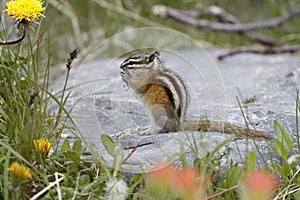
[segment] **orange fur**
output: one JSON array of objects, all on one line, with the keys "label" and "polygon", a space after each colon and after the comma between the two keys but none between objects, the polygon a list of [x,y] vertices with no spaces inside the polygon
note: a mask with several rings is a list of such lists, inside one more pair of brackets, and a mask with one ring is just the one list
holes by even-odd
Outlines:
[{"label": "orange fur", "polygon": [[169,108],[170,106],[170,102],[168,98],[167,94],[163,86],[158,84],[152,83],[154,84],[148,84],[145,89],[144,97],[147,103],[147,104],[151,105],[155,105],[156,104],[160,105],[165,108]]}]

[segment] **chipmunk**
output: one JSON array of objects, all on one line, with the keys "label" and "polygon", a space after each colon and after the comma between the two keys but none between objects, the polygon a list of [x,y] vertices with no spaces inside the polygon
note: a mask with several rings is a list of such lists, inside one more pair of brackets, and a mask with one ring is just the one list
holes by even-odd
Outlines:
[{"label": "chipmunk", "polygon": [[162,59],[158,50],[153,52],[142,52],[134,54],[125,59],[120,66],[121,70],[121,78],[126,83],[128,88],[132,88],[141,99],[147,109],[152,125],[151,131],[154,133],[162,133],[182,131],[218,131],[224,133],[234,134],[240,137],[262,138],[267,139],[271,138],[269,134],[265,132],[250,129],[227,123],[217,121],[201,120],[186,120],[187,111],[190,99],[188,91],[184,81],[177,73],[166,67]]}]

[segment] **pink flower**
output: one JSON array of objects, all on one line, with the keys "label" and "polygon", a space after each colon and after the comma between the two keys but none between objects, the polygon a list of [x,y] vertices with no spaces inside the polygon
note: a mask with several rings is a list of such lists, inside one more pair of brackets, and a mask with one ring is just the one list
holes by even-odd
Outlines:
[{"label": "pink flower", "polygon": [[160,184],[161,185],[168,187],[173,184],[176,180],[176,172],[173,166],[171,165],[162,164],[158,164],[153,170],[150,174],[150,176],[151,180],[156,182]]},{"label": "pink flower", "polygon": [[278,177],[273,175],[269,172],[265,170],[257,170],[247,174],[244,182],[245,190],[246,199],[253,199],[262,200],[271,199],[274,194],[277,190],[279,188],[280,184]]},{"label": "pink flower", "polygon": [[198,171],[194,168],[187,167],[183,169],[178,171],[177,170],[176,181],[173,185],[174,187],[181,195],[185,200],[197,200],[202,199],[207,196],[206,195],[206,191],[208,184],[210,181],[204,179],[207,177],[200,176]]},{"label": "pink flower", "polygon": [[[187,167],[179,170],[174,167],[175,166],[169,165],[168,166],[160,164],[156,167],[155,167],[153,172],[151,172],[150,178],[154,186],[162,190],[174,190],[185,200],[198,200],[206,198],[206,190],[210,182],[204,175],[201,176],[196,168]],[[165,192],[161,192],[162,194]]]}]

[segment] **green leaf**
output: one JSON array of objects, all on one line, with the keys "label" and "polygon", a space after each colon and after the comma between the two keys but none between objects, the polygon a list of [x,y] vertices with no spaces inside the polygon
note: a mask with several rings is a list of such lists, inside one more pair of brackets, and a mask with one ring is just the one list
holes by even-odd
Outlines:
[{"label": "green leaf", "polygon": [[272,171],[276,173],[277,174],[282,174],[282,166],[278,164],[273,163],[271,164],[272,168]]},{"label": "green leaf", "polygon": [[296,200],[300,200],[300,190],[298,190],[298,191],[294,193],[294,199]]},{"label": "green leaf", "polygon": [[73,145],[72,147],[72,151],[75,152],[80,156],[82,153],[82,145],[80,140],[76,140]]},{"label": "green leaf", "polygon": [[107,152],[112,156],[114,156],[114,150],[116,145],[115,144],[111,137],[105,134],[102,134],[101,137],[102,144],[103,144]]},{"label": "green leaf", "polygon": [[61,153],[64,154],[64,152],[71,150],[70,149],[70,144],[68,139],[65,139],[61,147]]},{"label": "green leaf", "polygon": [[275,138],[274,144],[274,148],[276,152],[283,160],[287,160],[288,158],[288,151],[285,145],[283,145],[283,144],[280,140],[276,139]]},{"label": "green leaf", "polygon": [[284,145],[288,152],[290,152],[292,151],[294,146],[292,137],[291,136],[284,127],[284,126],[277,121],[275,119],[274,124],[275,133],[276,135],[278,140],[282,142],[283,146]]},{"label": "green leaf", "polygon": [[79,182],[79,186],[82,186],[80,187],[84,186],[83,187],[86,186],[89,184],[90,184],[91,180],[90,182],[90,178],[89,175],[85,174],[84,174],[80,176]]},{"label": "green leaf", "polygon": [[80,155],[79,157],[76,152],[70,151],[65,151],[63,154],[64,156],[72,160],[74,163],[82,168],[86,168],[86,166],[82,163],[84,162],[80,159]]},{"label": "green leaf", "polygon": [[181,154],[180,152],[181,165],[184,167],[188,166],[188,162],[187,161],[185,152],[184,145],[181,145],[180,150]]},{"label": "green leaf", "polygon": [[122,148],[118,146],[116,146],[114,150],[114,159],[113,166],[111,166],[115,169],[114,174],[115,177],[117,172],[117,171],[121,170],[121,166],[123,162],[124,158],[124,153]]},{"label": "green leaf", "polygon": [[249,153],[247,160],[247,171],[248,173],[251,172],[255,171],[256,167],[256,155],[255,151],[253,151]]},{"label": "green leaf", "polygon": [[202,163],[200,158],[196,158],[194,161],[193,166],[196,168],[201,169],[201,163]]},{"label": "green leaf", "polygon": [[293,174],[294,174],[290,164],[284,163],[286,164],[281,164],[281,171],[280,175],[284,178],[287,180],[285,181],[289,181],[291,180],[291,176],[293,176]]},{"label": "green leaf", "polygon": [[238,181],[241,174],[241,168],[237,165],[232,165],[231,168],[230,172],[226,181],[227,187],[230,187],[236,185]]},{"label": "green leaf", "polygon": [[136,191],[136,188],[140,185],[144,183],[145,182],[143,182],[145,178],[144,175],[140,174],[137,174],[132,177],[134,178],[131,178],[129,186],[130,186],[129,191],[128,189],[128,194],[131,194]]}]

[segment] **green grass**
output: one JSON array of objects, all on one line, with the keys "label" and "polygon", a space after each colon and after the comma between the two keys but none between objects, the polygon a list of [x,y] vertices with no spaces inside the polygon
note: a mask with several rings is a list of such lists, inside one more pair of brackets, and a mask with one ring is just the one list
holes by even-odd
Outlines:
[{"label": "green grass", "polygon": [[[57,99],[48,89],[51,64],[51,60],[50,53],[46,58],[40,54],[41,48],[50,49],[49,45],[39,45],[40,34],[38,27],[36,32],[31,31],[25,40],[16,45],[10,46],[1,46],[0,75],[1,88],[0,89],[0,150],[1,154],[0,161],[0,191],[1,189],[0,199],[27,199],[35,195],[56,180],[54,175],[57,173],[63,174],[64,179],[60,182],[60,192],[64,199],[71,199],[73,196],[77,198],[84,198],[90,196],[96,196],[100,198],[103,196],[103,187],[101,187],[108,178],[110,172],[100,159],[88,160],[82,161],[80,157],[84,149],[82,143],[84,143],[84,138],[78,139],[69,149],[66,140],[61,153],[58,148],[58,144],[61,139],[61,134],[64,129],[70,129],[76,137],[80,134],[70,116],[69,111],[64,108],[68,96],[65,92],[66,88],[63,84],[61,98]],[[9,172],[8,169],[14,160],[30,169],[33,175],[32,179],[23,179]],[[38,152],[34,145],[34,141],[42,138],[53,142],[52,154]],[[52,187],[47,190],[42,196],[47,199],[56,199],[58,196],[56,189]],[[50,113],[49,107],[53,102],[59,106],[57,113]],[[70,125],[66,126],[67,119],[70,123]],[[1,40],[6,39],[2,36]],[[66,69],[68,75],[69,70]],[[68,78],[66,77],[66,85]]]},{"label": "green grass", "polygon": [[[58,186],[51,187],[42,194],[43,199],[79,199],[105,199],[107,183],[114,180],[125,180],[121,167],[124,160],[121,151],[108,136],[103,135],[101,139],[106,148],[114,159],[114,171],[107,167],[105,161],[90,148],[93,159],[81,158],[87,144],[77,127],[70,114],[71,108],[66,109],[65,104],[68,100],[68,92],[66,86],[70,70],[65,68],[65,61],[70,51],[76,48],[88,55],[95,44],[100,42],[125,29],[125,25],[132,27],[140,27],[152,25],[158,25],[178,30],[191,36],[197,40],[203,40],[222,47],[250,44],[242,38],[220,33],[208,33],[185,26],[168,19],[159,19],[151,15],[151,7],[156,4],[161,4],[161,1],[125,1],[117,0],[109,2],[73,0],[75,1],[52,1],[46,4],[45,19],[41,19],[40,24],[34,26],[35,31],[30,31],[24,41],[12,46],[0,46],[0,158],[0,199],[29,199],[58,179],[62,178]],[[215,168],[222,169],[217,176],[221,176],[218,181],[213,182],[205,188],[208,196],[215,195],[217,199],[236,199],[241,197],[242,189],[227,189],[242,184],[247,174],[255,170],[256,166],[256,156],[254,152],[250,152],[242,166],[229,161],[227,169],[221,168],[217,154],[219,149],[225,146],[233,138],[229,138],[218,145],[213,151],[200,155],[196,146],[191,142],[186,144],[195,154],[194,168],[198,170],[209,178],[214,179]],[[267,169],[280,178],[281,184],[276,194],[279,199],[300,199],[299,185],[300,183],[298,166],[299,158],[295,156],[295,162],[290,162],[289,157],[295,153],[294,148],[300,149],[298,136],[295,142],[281,124],[274,122],[274,127],[277,138],[272,147],[282,163],[270,163]],[[214,3],[239,16],[244,21],[251,20],[254,12],[261,13],[255,16],[255,20],[271,17],[282,8],[292,7],[298,1],[245,1],[241,0],[231,1],[208,1],[202,1],[203,5]],[[156,188],[148,174],[138,174],[126,180],[128,188],[128,199],[149,199],[160,198],[177,199],[183,196],[178,191],[173,194],[175,188]],[[67,74],[60,98],[48,91],[54,66],[62,66]],[[31,179],[22,179],[7,170],[15,160],[30,169],[34,175]],[[0,39],[13,38],[18,31],[12,21],[7,20],[5,16],[0,21],[1,26]],[[47,139],[54,143],[52,151],[49,155],[38,152],[34,147],[34,141],[41,138]],[[167,6],[190,9],[200,5],[195,1],[191,0],[186,2],[164,1]],[[290,32],[264,32],[280,39],[287,39],[298,31],[291,21],[289,25]],[[67,129],[76,136],[76,141],[72,144],[66,139],[61,139],[61,133]],[[295,95],[296,109],[296,133],[299,137],[299,93]],[[112,49],[103,53],[100,57],[113,57],[116,50]],[[183,153],[178,168],[188,167]],[[49,107],[55,103],[59,109],[56,113],[49,112]],[[266,8],[269,12],[257,12]],[[61,148],[57,145],[63,140]],[[248,12],[240,12],[241,8]]]}]

